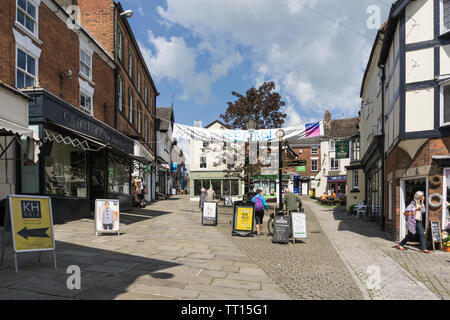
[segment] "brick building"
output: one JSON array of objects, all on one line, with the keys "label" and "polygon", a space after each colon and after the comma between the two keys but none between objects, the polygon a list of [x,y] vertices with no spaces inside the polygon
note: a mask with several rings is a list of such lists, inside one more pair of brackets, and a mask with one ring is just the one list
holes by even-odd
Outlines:
[{"label": "brick building", "polygon": [[306,160],[306,166],[286,169],[285,172],[289,173],[293,173],[293,192],[302,195],[311,195],[311,191],[315,190],[315,177],[321,169],[320,138],[316,137],[314,138],[302,139],[294,143],[289,143],[292,150],[296,153],[299,160]]},{"label": "brick building", "polygon": [[150,172],[141,170],[140,174],[148,186],[147,200],[155,199],[156,179],[156,164],[155,160],[156,150],[156,128],[155,124],[156,108],[156,98],[159,94],[143,57],[128,20],[127,13],[123,9],[121,4],[112,0],[74,0],[66,2],[66,6],[70,3],[78,6],[82,25],[97,39],[113,59],[116,65],[115,81],[117,106],[114,111],[114,128],[124,133],[138,142],[136,155],[147,160],[146,165],[151,168]]},{"label": "brick building", "polygon": [[[38,0],[9,0],[0,2],[0,57],[0,80],[32,98],[29,104],[29,124],[44,143],[35,166],[25,166],[18,162],[17,193],[48,195],[52,197],[55,222],[89,215],[95,199],[102,198],[120,199],[121,211],[131,207],[131,169],[141,157],[135,157],[135,141],[130,136],[139,136],[139,126],[128,125],[117,116],[116,85],[117,66],[113,54],[88,31],[82,26],[75,24],[63,6],[68,6],[70,1]],[[145,124],[153,120],[144,121],[142,117],[141,136],[145,137]]]}]

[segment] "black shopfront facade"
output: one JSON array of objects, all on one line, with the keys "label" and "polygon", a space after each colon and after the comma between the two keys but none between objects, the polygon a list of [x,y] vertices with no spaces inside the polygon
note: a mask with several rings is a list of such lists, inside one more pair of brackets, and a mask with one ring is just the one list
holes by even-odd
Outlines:
[{"label": "black shopfront facade", "polygon": [[132,209],[131,175],[134,161],[134,141],[117,131],[44,90],[26,92],[32,97],[29,107],[29,124],[38,127],[39,137],[44,142],[36,166],[22,166],[22,173],[21,194],[36,194],[50,196],[52,199],[54,223],[58,223],[83,218],[91,217],[95,204],[95,199],[118,199],[120,203],[120,211]]}]

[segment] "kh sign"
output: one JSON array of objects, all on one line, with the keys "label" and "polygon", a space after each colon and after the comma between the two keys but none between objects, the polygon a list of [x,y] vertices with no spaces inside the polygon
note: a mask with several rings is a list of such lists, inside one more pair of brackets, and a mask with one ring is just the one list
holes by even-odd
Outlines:
[{"label": "kh sign", "polygon": [[11,195],[9,198],[10,214],[13,239],[14,252],[22,252],[39,251],[54,250],[53,224],[50,198],[46,197],[19,196]]}]

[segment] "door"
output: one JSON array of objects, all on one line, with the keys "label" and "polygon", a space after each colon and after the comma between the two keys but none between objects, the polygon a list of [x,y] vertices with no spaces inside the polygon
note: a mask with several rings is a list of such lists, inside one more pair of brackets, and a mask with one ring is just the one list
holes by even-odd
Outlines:
[{"label": "door", "polygon": [[308,195],[308,182],[302,182],[302,195]]},{"label": "door", "polygon": [[[428,198],[428,179],[424,177],[415,177],[413,178],[405,179],[401,180],[400,185],[400,222],[400,228],[399,232],[400,240],[406,236],[407,232],[406,224],[406,220],[403,214],[406,208],[411,202],[414,198],[414,194],[418,191],[423,191],[426,199]],[[427,225],[428,219],[428,206],[425,200],[426,210],[426,214],[422,218],[422,223],[425,230]]]}]

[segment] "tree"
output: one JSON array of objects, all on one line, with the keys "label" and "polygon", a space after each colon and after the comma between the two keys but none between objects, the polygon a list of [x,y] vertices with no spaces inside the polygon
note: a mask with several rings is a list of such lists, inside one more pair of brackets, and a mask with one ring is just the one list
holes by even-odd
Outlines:
[{"label": "tree", "polygon": [[235,102],[227,102],[228,107],[225,113],[220,116],[228,126],[234,129],[247,129],[247,123],[252,119],[256,122],[256,129],[265,129],[280,128],[285,122],[286,114],[281,112],[280,108],[285,106],[285,102],[281,100],[281,96],[276,92],[272,92],[276,86],[272,80],[271,82],[265,82],[257,89],[254,87],[246,91],[246,96],[245,96],[233,91],[232,95],[238,98]]}]

